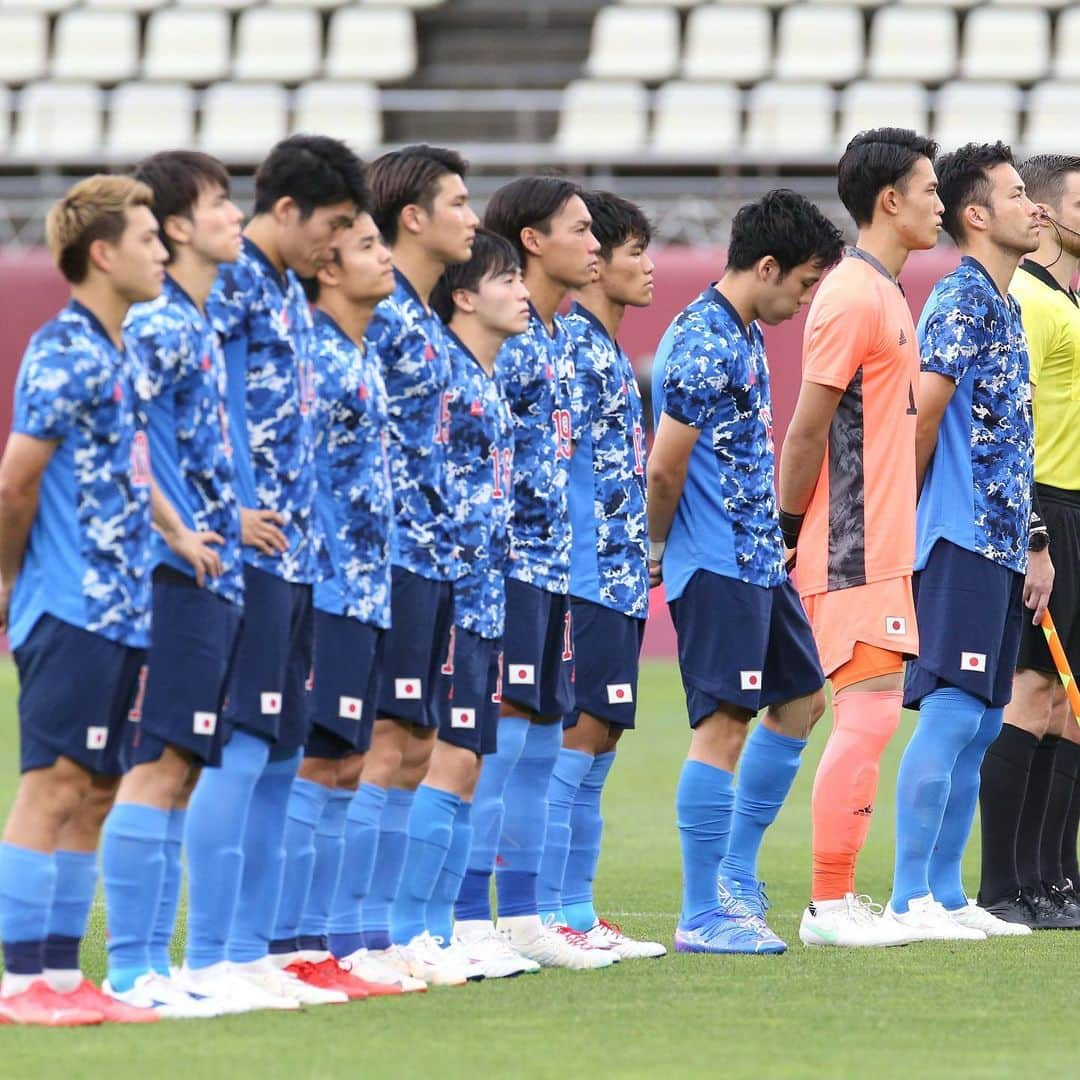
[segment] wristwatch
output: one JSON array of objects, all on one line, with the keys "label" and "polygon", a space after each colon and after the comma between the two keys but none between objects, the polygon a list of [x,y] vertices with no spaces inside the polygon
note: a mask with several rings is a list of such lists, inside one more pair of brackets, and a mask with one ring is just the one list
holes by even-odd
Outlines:
[{"label": "wristwatch", "polygon": [[1049,544],[1049,536],[1045,529],[1029,534],[1028,543],[1028,551],[1034,553],[1046,550]]}]

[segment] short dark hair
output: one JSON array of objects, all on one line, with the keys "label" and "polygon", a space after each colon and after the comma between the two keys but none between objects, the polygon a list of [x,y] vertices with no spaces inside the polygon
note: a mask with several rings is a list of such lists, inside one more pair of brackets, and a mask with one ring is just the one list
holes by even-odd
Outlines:
[{"label": "short dark hair", "polygon": [[838,164],[838,193],[842,203],[859,227],[871,224],[877,197],[883,189],[890,187],[904,188],[905,181],[920,158],[924,157],[933,162],[939,150],[936,142],[909,129],[893,128],[879,128],[860,132],[850,140]]},{"label": "short dark hair", "polygon": [[993,144],[969,143],[941,157],[937,168],[939,184],[938,193],[944,207],[942,226],[955,241],[960,242],[964,237],[963,209],[971,203],[987,205],[991,194],[991,183],[987,174],[989,169],[1001,164],[1016,165],[1011,148],[999,140]]},{"label": "short dark hair", "polygon": [[376,224],[388,244],[396,243],[400,213],[407,205],[418,205],[430,213],[442,177],[453,174],[464,179],[468,171],[468,163],[455,150],[418,143],[383,155],[369,165],[368,178],[372,200],[371,213]]},{"label": "short dark hair", "polygon": [[733,219],[728,251],[727,268],[734,271],[748,270],[764,257],[770,255],[776,260],[783,276],[801,264],[815,260],[826,268],[838,262],[843,252],[844,242],[840,230],[811,202],[803,196],[788,189],[777,189],[768,192],[759,199],[740,208]]},{"label": "short dark hair", "polygon": [[300,209],[302,219],[309,218],[316,208],[352,200],[359,211],[368,209],[368,197],[362,162],[344,142],[325,136],[299,134],[288,137],[275,145],[256,171],[254,214],[267,213],[282,197],[291,197]]},{"label": "short dark hair", "polygon": [[639,206],[615,194],[604,191],[585,191],[582,196],[592,218],[591,231],[600,244],[600,256],[609,262],[614,249],[632,240],[640,241],[646,248],[651,241],[652,235],[651,223]]},{"label": "short dark hair", "polygon": [[1080,156],[1043,154],[1030,157],[1017,169],[1024,182],[1029,198],[1035,202],[1049,205],[1059,210],[1064,190],[1065,178],[1072,173],[1080,173]]},{"label": "short dark hair", "polygon": [[134,177],[149,187],[153,193],[154,211],[159,223],[160,238],[168,253],[170,263],[175,257],[176,251],[165,230],[165,219],[174,215],[191,219],[194,208],[202,192],[209,188],[220,188],[227,196],[230,191],[230,179],[226,167],[216,158],[200,152],[187,150],[162,151],[144,159],[135,168]]},{"label": "short dark hair", "polygon": [[521,268],[521,261],[515,248],[506,238],[485,228],[478,228],[469,260],[463,263],[450,264],[443,273],[432,292],[430,299],[431,306],[445,324],[449,324],[454,313],[453,292],[460,289],[476,292],[485,278],[498,276]]},{"label": "short dark hair", "polygon": [[516,179],[498,189],[492,196],[487,205],[484,218],[485,227],[503,236],[513,244],[524,266],[527,254],[521,239],[521,231],[529,226],[547,234],[552,219],[574,195],[585,197],[579,185],[560,177],[534,176]]}]

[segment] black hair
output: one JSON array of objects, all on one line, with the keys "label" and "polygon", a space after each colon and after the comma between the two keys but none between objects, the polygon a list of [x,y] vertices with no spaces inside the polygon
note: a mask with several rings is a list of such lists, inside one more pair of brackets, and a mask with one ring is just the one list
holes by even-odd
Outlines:
[{"label": "black hair", "polygon": [[576,183],[557,177],[534,176],[519,178],[501,187],[493,194],[486,207],[484,222],[486,228],[503,236],[513,244],[524,266],[527,254],[521,239],[521,233],[524,228],[531,227],[548,234],[552,217],[558,214],[574,195],[585,197],[582,189]]},{"label": "black hair", "polygon": [[893,128],[879,128],[861,132],[850,140],[838,164],[838,195],[858,227],[872,223],[876,200],[882,189],[896,187],[903,191],[908,177],[920,158],[924,157],[933,162],[939,150],[936,142],[909,129]]},{"label": "black hair", "polygon": [[768,192],[759,199],[740,208],[733,219],[728,251],[727,268],[734,271],[748,270],[764,257],[770,255],[776,260],[783,276],[801,264],[816,260],[824,269],[833,265],[842,257],[844,242],[840,230],[811,202],[802,195],[787,189],[777,189]]},{"label": "black hair", "polygon": [[993,144],[969,143],[950,153],[942,156],[937,167],[939,185],[938,194],[944,206],[942,225],[955,242],[960,242],[964,235],[963,214],[965,207],[973,203],[988,205],[993,186],[987,174],[989,169],[1001,164],[1016,165],[1011,148],[999,140]]},{"label": "black hair", "polygon": [[164,228],[167,217],[176,215],[190,219],[201,193],[208,188],[219,187],[227,196],[230,191],[230,178],[225,166],[216,158],[200,152],[185,150],[159,152],[141,161],[134,170],[134,178],[148,186],[153,193],[153,208],[159,223],[160,238],[168,253],[170,263],[177,253]]},{"label": "black hair", "polygon": [[646,248],[651,241],[652,233],[651,224],[641,208],[620,196],[604,191],[587,191],[581,194],[592,218],[591,231],[600,244],[600,256],[606,261],[610,261],[614,249],[632,240],[637,240]]},{"label": "black hair", "polygon": [[392,245],[396,242],[400,214],[407,205],[418,205],[430,213],[442,178],[452,174],[464,179],[468,171],[467,162],[455,150],[419,144],[385,154],[371,163],[368,173],[372,202],[371,213],[387,244]]},{"label": "black hair", "polygon": [[267,213],[282,197],[291,197],[300,209],[302,219],[308,219],[316,208],[352,201],[358,212],[368,210],[368,195],[363,163],[342,141],[325,136],[299,134],[288,137],[275,145],[256,171],[254,214]]},{"label": "black hair", "polygon": [[478,228],[469,260],[463,263],[449,264],[431,293],[430,305],[444,323],[449,324],[455,309],[453,293],[459,289],[476,292],[485,278],[500,276],[521,269],[521,261],[513,245],[504,237],[484,228]]},{"label": "black hair", "polygon": [[1018,169],[1020,175],[1025,184],[1028,196],[1032,201],[1049,205],[1057,211],[1060,210],[1066,177],[1072,173],[1080,173],[1080,156],[1043,154],[1034,156],[1026,160]]}]

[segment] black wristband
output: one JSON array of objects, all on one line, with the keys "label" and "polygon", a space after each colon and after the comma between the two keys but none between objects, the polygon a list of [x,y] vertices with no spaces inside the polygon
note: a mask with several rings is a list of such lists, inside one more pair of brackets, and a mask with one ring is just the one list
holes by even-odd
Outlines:
[{"label": "black wristband", "polygon": [[1035,484],[1031,491],[1031,508],[1029,522],[1028,550],[1035,552],[1044,550],[1048,546],[1050,537],[1046,523],[1041,514],[1041,507]]},{"label": "black wristband", "polygon": [[786,546],[793,549],[797,546],[798,539],[804,519],[805,514],[792,514],[780,509],[779,514],[780,529]]}]

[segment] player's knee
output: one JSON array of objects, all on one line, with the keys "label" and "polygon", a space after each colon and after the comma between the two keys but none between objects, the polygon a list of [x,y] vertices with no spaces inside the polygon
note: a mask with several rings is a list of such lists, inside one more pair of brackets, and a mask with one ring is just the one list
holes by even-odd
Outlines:
[{"label": "player's knee", "polygon": [[337,779],[337,787],[347,790],[354,791],[359,785],[365,761],[365,754],[351,754],[341,761]]},{"label": "player's knee", "polygon": [[342,762],[335,759],[305,756],[300,765],[298,775],[301,779],[308,780],[328,788],[333,788],[337,786],[341,770]]},{"label": "player's knee", "polygon": [[822,717],[825,713],[827,706],[826,694],[824,688],[822,688],[811,696],[809,707],[809,727],[812,729]]},{"label": "player's knee", "polygon": [[610,725],[607,736],[599,753],[614,753],[618,743],[625,729]]},{"label": "player's knee", "polygon": [[76,810],[72,821],[88,832],[99,832],[113,805],[119,785],[119,778],[95,777],[85,793],[82,801]]},{"label": "player's knee", "polygon": [[47,821],[58,827],[69,819],[80,807],[90,787],[90,776],[86,771],[60,758],[54,765],[48,768],[29,771],[22,776],[16,798],[13,815],[27,813],[40,820]]}]

